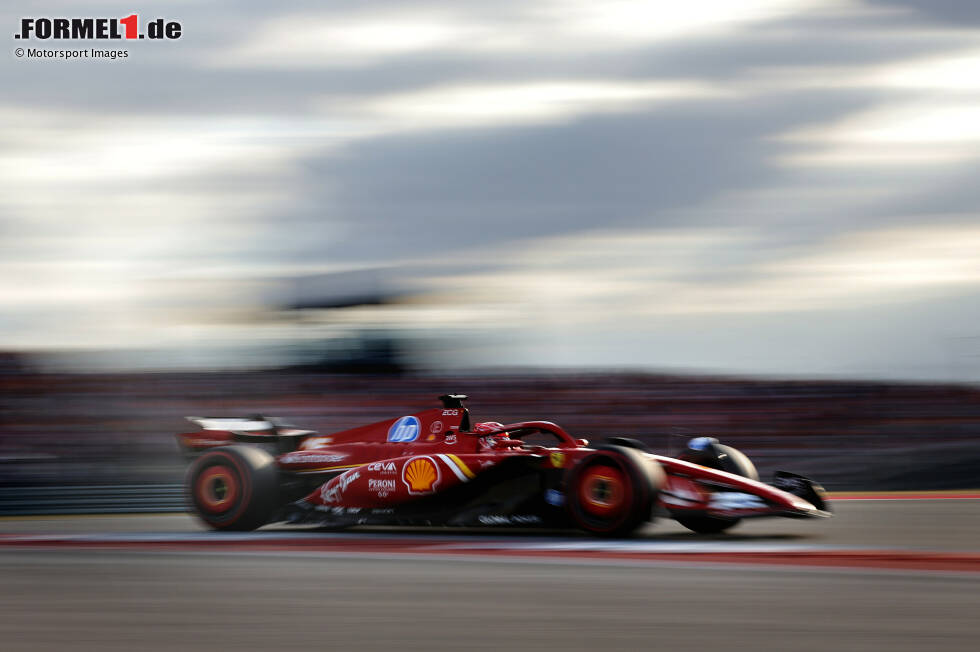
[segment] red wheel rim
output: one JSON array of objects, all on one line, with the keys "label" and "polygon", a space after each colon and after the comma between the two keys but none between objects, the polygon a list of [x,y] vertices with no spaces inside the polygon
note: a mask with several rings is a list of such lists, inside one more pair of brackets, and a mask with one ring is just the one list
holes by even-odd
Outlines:
[{"label": "red wheel rim", "polygon": [[597,464],[584,470],[578,489],[579,502],[585,512],[593,516],[604,517],[615,515],[621,511],[627,501],[627,481],[621,469],[602,464]]},{"label": "red wheel rim", "polygon": [[195,487],[195,494],[202,509],[212,513],[219,513],[227,511],[237,503],[240,490],[240,485],[233,469],[222,465],[215,465],[207,468],[199,475]]}]

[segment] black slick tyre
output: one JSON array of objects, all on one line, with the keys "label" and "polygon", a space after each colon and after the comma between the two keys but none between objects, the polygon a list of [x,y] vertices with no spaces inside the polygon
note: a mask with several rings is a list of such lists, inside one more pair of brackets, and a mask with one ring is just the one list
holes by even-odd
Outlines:
[{"label": "black slick tyre", "polygon": [[724,519],[717,517],[700,514],[675,514],[674,518],[679,523],[691,531],[701,534],[717,534],[725,531],[733,527],[739,523],[741,519],[737,518],[731,519]]},{"label": "black slick tyre", "polygon": [[601,536],[626,536],[651,519],[653,506],[664,481],[664,472],[658,463],[637,450],[618,446],[604,446],[586,456],[570,471],[566,481],[566,505],[573,522],[583,530]]},{"label": "black slick tyre", "polygon": [[278,506],[279,473],[273,455],[252,445],[232,445],[212,449],[196,459],[187,472],[185,483],[190,508],[203,522],[214,529],[242,531],[253,530],[269,522]]},{"label": "black slick tyre", "polygon": [[[687,454],[681,456],[682,459],[758,481],[760,475],[751,460],[742,452],[730,446],[714,443],[705,453],[696,456]],[[721,533],[737,525],[741,519],[737,518],[724,518],[702,514],[693,514],[676,511],[673,515],[676,521],[688,529],[700,534],[716,534]]]}]

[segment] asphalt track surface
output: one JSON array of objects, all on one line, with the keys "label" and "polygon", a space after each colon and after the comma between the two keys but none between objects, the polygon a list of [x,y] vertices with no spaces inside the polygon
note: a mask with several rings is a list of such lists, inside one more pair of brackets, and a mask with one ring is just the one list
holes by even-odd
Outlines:
[{"label": "asphalt track surface", "polygon": [[[78,517],[0,519],[0,650],[181,650],[366,649],[411,650],[460,649],[671,650],[867,650],[912,651],[977,650],[980,637],[980,567],[962,561],[980,559],[980,500],[838,501],[836,518],[826,521],[761,520],[743,523],[729,535],[706,537],[689,534],[675,524],[662,520],[630,541],[599,541],[571,534],[374,530],[337,534],[277,527],[240,537],[214,536],[185,516]],[[957,564],[921,563],[928,560],[959,559]]]}]

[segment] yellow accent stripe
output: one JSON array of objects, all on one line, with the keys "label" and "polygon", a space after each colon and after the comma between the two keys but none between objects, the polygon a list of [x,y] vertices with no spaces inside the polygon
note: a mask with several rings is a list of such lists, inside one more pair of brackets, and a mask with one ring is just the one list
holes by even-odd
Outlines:
[{"label": "yellow accent stripe", "polygon": [[446,454],[462,471],[469,479],[473,479],[475,475],[460,458],[453,454]]},{"label": "yellow accent stripe", "polygon": [[362,464],[356,464],[352,465],[347,465],[324,467],[320,467],[303,469],[292,471],[298,473],[311,473],[345,469],[351,469],[356,468],[362,466]]}]

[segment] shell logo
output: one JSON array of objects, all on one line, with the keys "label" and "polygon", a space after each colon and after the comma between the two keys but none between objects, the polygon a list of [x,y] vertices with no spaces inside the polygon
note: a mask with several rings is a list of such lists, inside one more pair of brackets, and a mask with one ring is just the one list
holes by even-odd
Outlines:
[{"label": "shell logo", "polygon": [[408,461],[403,468],[402,479],[408,488],[409,494],[421,494],[433,492],[439,481],[441,476],[438,466],[431,457],[415,457]]}]

